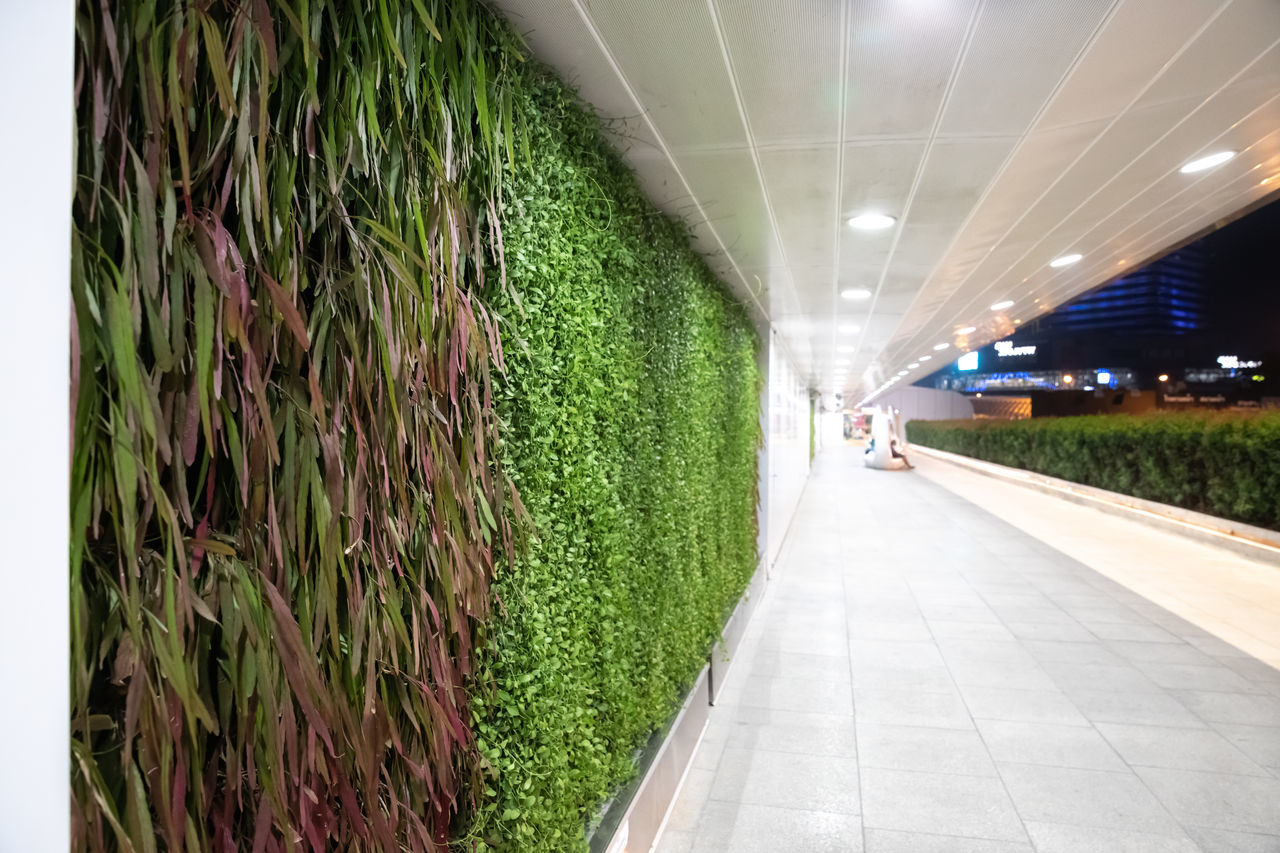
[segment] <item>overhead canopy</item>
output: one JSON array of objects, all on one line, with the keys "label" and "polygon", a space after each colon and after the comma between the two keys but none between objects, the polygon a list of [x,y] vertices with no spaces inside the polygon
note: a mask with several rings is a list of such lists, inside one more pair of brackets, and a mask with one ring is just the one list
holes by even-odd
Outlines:
[{"label": "overhead canopy", "polygon": [[[560,71],[615,127],[619,145],[654,201],[691,224],[697,246],[728,283],[779,331],[797,366],[817,388],[863,397],[905,369],[904,382],[993,339],[1253,204],[1278,188],[1280,168],[1280,3],[1275,0],[577,0],[499,0],[498,5],[527,37],[535,55]],[[1180,172],[1187,162],[1218,151],[1235,151],[1235,158],[1202,172]],[[861,231],[846,221],[867,212],[896,218],[886,229]],[[1080,261],[1055,268],[1049,262],[1074,252]]]}]

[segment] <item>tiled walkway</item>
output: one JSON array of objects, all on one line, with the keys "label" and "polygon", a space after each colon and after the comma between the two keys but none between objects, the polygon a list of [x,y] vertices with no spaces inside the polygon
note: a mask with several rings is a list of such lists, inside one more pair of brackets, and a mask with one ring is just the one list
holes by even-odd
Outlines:
[{"label": "tiled walkway", "polygon": [[1036,850],[1069,853],[1193,853],[1197,851],[1280,851],[1280,673],[914,472],[869,471],[853,450],[838,448],[821,455],[764,601],[757,611],[658,848],[661,853],[867,851],[871,853],[1013,853]]}]

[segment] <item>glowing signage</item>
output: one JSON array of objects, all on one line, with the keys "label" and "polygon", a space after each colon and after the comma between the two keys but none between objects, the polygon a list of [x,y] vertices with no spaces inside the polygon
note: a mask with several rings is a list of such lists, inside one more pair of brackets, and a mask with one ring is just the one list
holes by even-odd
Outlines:
[{"label": "glowing signage", "polygon": [[1217,357],[1217,361],[1222,368],[1227,369],[1236,369],[1253,368],[1261,366],[1262,361],[1248,361],[1239,359],[1239,357],[1234,355],[1223,355]]},{"label": "glowing signage", "polygon": [[956,365],[957,369],[961,371],[970,371],[977,370],[979,365],[979,352],[975,350],[964,354],[957,360]]},{"label": "glowing signage", "polygon": [[1011,341],[999,341],[993,345],[998,357],[1027,356],[1034,355],[1036,351],[1036,345],[1015,346]]},{"label": "glowing signage", "polygon": [[1112,380],[1112,374],[1108,371],[1098,371],[1096,375],[1096,381],[1100,384],[1109,384]]}]

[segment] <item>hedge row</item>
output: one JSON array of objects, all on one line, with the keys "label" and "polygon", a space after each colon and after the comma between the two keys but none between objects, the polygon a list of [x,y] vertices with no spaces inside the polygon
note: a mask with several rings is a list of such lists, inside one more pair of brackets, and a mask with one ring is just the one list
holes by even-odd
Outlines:
[{"label": "hedge row", "polygon": [[475,0],[78,1],[76,35],[77,182],[73,208],[71,783],[73,850],[570,850],[583,848],[583,825],[631,769],[631,751],[669,714],[754,567],[758,396],[752,327],[668,220],[650,206],[570,92],[530,64],[507,26]]},{"label": "hedge row", "polygon": [[911,421],[906,426],[910,442],[1138,497],[1274,529],[1280,529],[1280,413],[1246,414],[1204,412],[1137,415],[1106,415],[1002,421]]},{"label": "hedge row", "polygon": [[507,616],[496,626],[495,701],[474,707],[482,749],[494,772],[492,807],[484,811],[476,834],[504,851],[569,850],[583,847],[583,827],[607,795],[633,772],[633,753],[651,731],[671,716],[756,566],[756,450],[760,441],[755,335],[749,319],[690,248],[685,231],[655,211],[601,133],[599,123],[557,80],[534,71],[523,80],[517,111],[527,124],[534,167],[507,171],[503,229],[510,293],[494,290],[490,301],[505,319],[507,377],[499,389],[505,468],[512,474],[537,534],[527,553],[495,586]]}]

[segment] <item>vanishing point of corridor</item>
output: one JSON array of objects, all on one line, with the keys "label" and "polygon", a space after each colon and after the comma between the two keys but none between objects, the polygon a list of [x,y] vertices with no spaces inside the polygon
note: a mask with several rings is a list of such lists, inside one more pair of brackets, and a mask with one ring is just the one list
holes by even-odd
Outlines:
[{"label": "vanishing point of corridor", "polygon": [[[1020,853],[1280,851],[1280,672],[939,485],[946,463],[924,459],[916,472],[866,470],[854,448],[839,447],[820,455],[761,607],[756,613],[658,847],[661,853],[725,851],[867,851],[873,853]],[[1027,501],[1061,502],[1012,486]],[[1084,541],[1096,534],[1085,526],[1070,533]]]}]

